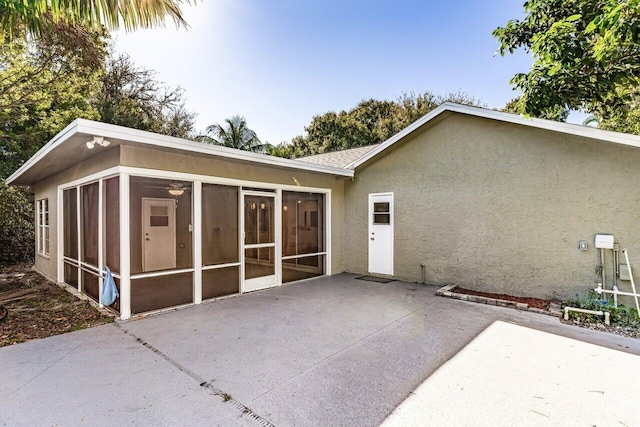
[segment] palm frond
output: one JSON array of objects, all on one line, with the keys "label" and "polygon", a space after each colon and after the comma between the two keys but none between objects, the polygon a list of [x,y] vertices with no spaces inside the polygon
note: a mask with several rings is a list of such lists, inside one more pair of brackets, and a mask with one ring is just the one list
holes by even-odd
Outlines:
[{"label": "palm frond", "polygon": [[165,18],[170,17],[177,26],[188,27],[179,6],[186,0],[27,0],[5,0],[0,2],[0,27],[6,40],[11,40],[17,32],[24,28],[32,35],[39,37],[46,33],[50,26],[61,23],[77,25],[85,25],[91,28],[97,28],[103,26],[110,30],[117,30],[122,29],[129,31],[141,28],[149,28],[165,25]]}]

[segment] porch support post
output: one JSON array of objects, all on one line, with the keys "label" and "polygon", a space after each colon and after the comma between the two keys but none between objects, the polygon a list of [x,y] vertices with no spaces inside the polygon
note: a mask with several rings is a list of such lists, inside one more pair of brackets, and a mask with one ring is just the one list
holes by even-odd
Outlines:
[{"label": "porch support post", "polygon": [[57,214],[56,229],[57,259],[57,272],[56,279],[58,283],[64,282],[64,263],[63,259],[64,255],[64,209],[63,211],[64,195],[63,191],[58,186],[57,195]]},{"label": "porch support post", "polygon": [[277,188],[276,193],[274,210],[275,234],[275,246],[274,250],[275,252],[274,257],[276,280],[276,286],[280,286],[282,283],[282,237],[283,233],[282,226],[282,190]]},{"label": "porch support post", "polygon": [[104,182],[101,178],[98,182],[98,252],[98,259],[99,281],[98,299],[100,307],[104,307],[101,300],[103,285],[103,276],[104,262],[103,258],[104,254],[104,227],[103,220],[104,222],[103,208]]},{"label": "porch support post", "polygon": [[79,184],[76,188],[76,200],[77,240],[77,252],[78,250],[77,259],[77,284],[78,282],[77,288],[78,292],[83,292],[82,275],[81,265],[82,255],[82,231],[83,229],[81,219],[81,188],[82,188]]},{"label": "porch support post", "polygon": [[131,317],[131,290],[130,267],[130,175],[122,172],[119,176],[119,187],[120,215],[119,219],[120,229],[120,315],[121,319],[125,320]]},{"label": "porch support post", "polygon": [[200,304],[202,301],[202,181],[195,181],[193,184],[193,223],[192,227],[193,233],[193,249],[194,283],[194,293],[193,298],[195,304]]},{"label": "porch support post", "polygon": [[325,221],[324,225],[325,247],[326,254],[325,261],[325,272],[324,274],[328,276],[332,275],[332,254],[333,250],[332,243],[332,220],[333,216],[332,207],[332,193],[330,189],[325,195]]}]

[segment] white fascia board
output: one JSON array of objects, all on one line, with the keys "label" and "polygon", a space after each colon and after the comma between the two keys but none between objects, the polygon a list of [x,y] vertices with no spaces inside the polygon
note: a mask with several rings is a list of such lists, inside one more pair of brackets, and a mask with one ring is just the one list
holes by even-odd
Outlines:
[{"label": "white fascia board", "polygon": [[441,105],[397,134],[385,141],[381,145],[345,167],[351,169],[355,169],[401,139],[412,133],[444,112],[453,112],[536,128],[578,136],[640,148],[640,136],[604,130],[587,126],[534,118],[528,119],[518,115],[489,109],[446,102]]},{"label": "white fascia board", "polygon": [[150,145],[180,150],[187,152],[203,154],[263,164],[267,165],[343,176],[348,177],[353,177],[353,171],[332,167],[309,164],[304,162],[245,151],[215,145],[192,141],[180,138],[164,135],[83,119],[78,119],[78,125],[77,132],[101,136]]},{"label": "white fascia board", "polygon": [[76,119],[56,135],[35,154],[6,179],[6,184],[10,184],[20,177],[25,172],[47,155],[52,149],[59,145],[77,132],[78,125],[81,119]]},{"label": "white fascia board", "polygon": [[354,170],[361,165],[401,139],[412,133],[439,115],[446,110],[446,103],[441,105],[413,123],[382,143],[376,148],[372,150],[353,162],[345,166],[345,168]]}]

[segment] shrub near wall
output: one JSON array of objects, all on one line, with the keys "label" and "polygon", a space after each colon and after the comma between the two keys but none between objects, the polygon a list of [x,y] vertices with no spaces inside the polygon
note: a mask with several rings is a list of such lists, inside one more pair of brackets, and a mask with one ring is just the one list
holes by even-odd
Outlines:
[{"label": "shrub near wall", "polygon": [[6,266],[33,260],[35,251],[34,244],[34,236],[35,230],[33,193],[28,189],[5,185],[5,180],[0,180],[0,266]]}]

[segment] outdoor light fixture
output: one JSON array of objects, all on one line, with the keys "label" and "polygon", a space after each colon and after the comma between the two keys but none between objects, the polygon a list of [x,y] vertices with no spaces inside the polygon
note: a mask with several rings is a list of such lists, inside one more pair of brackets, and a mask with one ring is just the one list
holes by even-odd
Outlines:
[{"label": "outdoor light fixture", "polygon": [[169,189],[168,191],[171,195],[178,196],[182,195],[184,192],[184,190],[182,189]]},{"label": "outdoor light fixture", "polygon": [[110,145],[110,141],[106,140],[104,137],[94,136],[93,136],[92,140],[86,142],[86,144],[87,148],[91,150],[92,149],[94,148],[96,144],[103,147],[106,147]]}]

